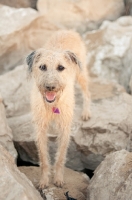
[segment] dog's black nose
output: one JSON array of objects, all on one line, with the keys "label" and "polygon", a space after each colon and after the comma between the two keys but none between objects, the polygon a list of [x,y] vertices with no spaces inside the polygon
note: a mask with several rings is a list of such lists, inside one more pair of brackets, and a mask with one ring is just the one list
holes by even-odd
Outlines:
[{"label": "dog's black nose", "polygon": [[50,91],[53,91],[55,88],[55,86],[46,86],[46,89]]}]

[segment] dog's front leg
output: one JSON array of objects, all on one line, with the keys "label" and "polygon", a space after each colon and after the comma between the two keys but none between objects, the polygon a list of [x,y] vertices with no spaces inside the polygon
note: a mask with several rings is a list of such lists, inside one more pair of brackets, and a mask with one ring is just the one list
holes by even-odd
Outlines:
[{"label": "dog's front leg", "polygon": [[49,183],[49,172],[50,168],[49,164],[48,151],[47,143],[48,143],[47,131],[47,127],[46,125],[44,126],[43,124],[42,128],[39,124],[36,129],[37,129],[37,144],[39,156],[41,171],[41,177],[39,185],[39,189],[47,188]]},{"label": "dog's front leg", "polygon": [[77,79],[82,89],[83,93],[83,105],[82,118],[84,121],[88,120],[91,116],[90,106],[91,100],[91,96],[88,86],[88,81],[89,77],[86,71],[85,69],[85,71],[80,73],[80,74],[77,75]]},{"label": "dog's front leg", "polygon": [[58,150],[55,164],[54,169],[55,170],[54,173],[55,173],[54,176],[54,184],[58,187],[62,187],[64,182],[63,178],[64,170],[64,166],[66,158],[67,151],[70,139],[70,130],[71,124],[68,124],[70,125],[64,127],[64,128],[61,129],[62,133],[60,135],[58,139]]}]

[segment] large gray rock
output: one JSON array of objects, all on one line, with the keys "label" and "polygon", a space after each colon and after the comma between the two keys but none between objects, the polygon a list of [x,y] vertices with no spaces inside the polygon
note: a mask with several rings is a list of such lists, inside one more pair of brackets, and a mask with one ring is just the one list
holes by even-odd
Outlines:
[{"label": "large gray rock", "polygon": [[[64,183],[65,181],[63,188],[59,188],[54,186],[53,181],[53,169],[50,176],[50,180],[49,187],[48,189],[44,189],[43,192],[45,194],[46,200],[54,200],[52,199],[58,200],[65,199],[67,198],[63,195],[68,191],[69,191],[69,195],[76,199],[81,200],[85,200],[86,198],[87,189],[89,181],[89,180],[86,174],[80,173],[67,168],[65,168],[64,171]],[[19,167],[19,170],[23,173],[31,180],[35,187],[37,187],[41,176],[41,171],[39,167]]]},{"label": "large gray rock", "polygon": [[[131,124],[132,117],[131,112],[132,114],[132,100],[131,96],[125,93],[123,93],[107,99],[103,99],[95,103],[93,103],[92,108],[92,119],[87,122],[83,122],[83,123],[79,130],[74,138],[75,142],[80,150],[86,155],[85,159],[82,158],[85,166],[87,168],[92,169],[96,168],[94,163],[96,160],[103,156],[103,157],[109,153],[115,151],[123,149],[126,149],[131,150],[132,123]],[[91,162],[90,159],[90,154],[92,154],[91,156],[94,157],[94,162]]]},{"label": "large gray rock", "polygon": [[1,62],[0,69],[0,74],[5,72],[17,65],[23,58],[28,49],[27,48],[28,38],[26,37],[25,36],[27,30],[26,29],[29,24],[36,18],[38,17],[38,12],[30,8],[25,9],[23,8],[19,9],[13,8],[6,6],[0,5],[0,17],[1,21],[0,26],[0,41],[1,39],[0,48],[0,58]]},{"label": "large gray rock", "polygon": [[116,81],[122,85],[129,91],[129,83],[132,72],[132,59],[131,55],[132,49],[132,19],[129,15],[129,17],[122,17],[120,18],[116,21],[112,22],[108,21],[104,21],[102,25],[99,30],[94,31],[90,32],[87,32],[84,38],[85,38],[86,43],[88,52],[88,58],[87,56],[88,64],[88,65],[91,71],[91,73],[103,79],[112,80]]},{"label": "large gray rock", "polygon": [[16,160],[17,156],[17,153],[14,147],[13,140],[12,131],[10,127],[8,125],[6,117],[5,109],[3,104],[2,101],[1,96],[0,98],[0,144],[6,148],[8,150],[15,160]]},{"label": "large gray rock", "polygon": [[0,147],[0,187],[0,199],[3,200],[42,200],[39,193],[36,191],[32,183],[28,180],[26,176],[18,170],[12,158],[8,152],[1,146]]},{"label": "large gray rock", "polygon": [[1,40],[0,47],[0,74],[2,74],[24,62],[25,58],[29,52],[37,48],[39,48],[43,46],[46,40],[50,35],[52,33],[56,30],[58,30],[58,27],[54,25],[43,17],[38,14],[38,12],[30,8],[22,8],[18,9],[0,5],[0,17],[1,21],[0,26],[0,42]]},{"label": "large gray rock", "polygon": [[92,0],[70,1],[65,0],[61,1],[62,0],[50,1],[38,0],[37,5],[38,9],[42,15],[46,16],[50,21],[54,22],[54,24],[60,24],[67,28],[74,28],[79,30],[77,31],[84,31],[91,26],[91,22],[100,22],[104,20],[104,19],[113,20],[117,19],[123,13],[124,9],[124,4],[123,0],[107,0],[107,4],[105,0],[98,0],[98,7],[96,1],[97,0]]},{"label": "large gray rock", "polygon": [[99,166],[95,171],[94,175],[90,182],[90,184],[88,188],[88,195],[87,200],[131,200],[132,198],[132,191],[131,187],[132,183],[132,153],[130,153],[124,150],[122,150],[109,154],[105,159]]},{"label": "large gray rock", "polygon": [[30,110],[29,106],[30,88],[31,83],[28,80],[27,76],[27,72],[26,67],[22,66],[18,66],[18,67],[11,71],[5,74],[0,76],[0,92],[2,96],[3,100],[6,110],[6,116],[9,117],[18,115],[22,115],[24,113],[29,111]]}]

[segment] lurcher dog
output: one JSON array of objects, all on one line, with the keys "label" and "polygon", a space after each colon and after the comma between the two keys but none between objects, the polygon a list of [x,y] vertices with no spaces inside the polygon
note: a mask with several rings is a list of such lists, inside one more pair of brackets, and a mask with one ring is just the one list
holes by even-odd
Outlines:
[{"label": "lurcher dog", "polygon": [[70,130],[73,116],[74,102],[74,84],[76,79],[81,86],[83,93],[83,106],[82,119],[87,121],[90,116],[90,93],[88,89],[88,75],[86,67],[86,52],[84,44],[79,34],[73,31],[58,31],[48,40],[44,47],[33,52],[27,57],[26,61],[28,65],[28,69],[33,79],[33,86],[31,96],[31,105],[33,116],[34,121],[36,126],[37,138],[37,143],[39,154],[41,170],[42,170],[40,183],[39,184],[40,189],[48,187],[50,167],[49,163],[47,141],[47,131],[49,124],[51,120],[55,120],[60,130],[60,134],[58,137],[58,149],[56,159],[54,166],[54,184],[59,187],[63,187],[63,173],[67,150],[70,138]]}]

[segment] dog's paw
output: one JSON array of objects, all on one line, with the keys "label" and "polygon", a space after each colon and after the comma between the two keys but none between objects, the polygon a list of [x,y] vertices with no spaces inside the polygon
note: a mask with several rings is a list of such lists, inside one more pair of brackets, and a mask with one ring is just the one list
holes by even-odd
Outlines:
[{"label": "dog's paw", "polygon": [[58,187],[61,187],[62,189],[64,182],[64,174],[63,169],[64,171],[63,166],[59,167],[58,165],[60,165],[60,163],[56,163],[56,165],[54,167],[54,185]]},{"label": "dog's paw", "polygon": [[39,183],[38,189],[40,190],[48,188],[49,184],[49,181],[48,176],[47,178],[41,179]]},{"label": "dog's paw", "polygon": [[91,112],[87,110],[84,110],[82,113],[81,117],[83,121],[86,121],[90,119],[91,117]]},{"label": "dog's paw", "polygon": [[63,178],[63,174],[61,170],[56,170],[56,172],[54,178],[54,185],[58,186],[56,187],[61,187],[62,188],[64,183]]},{"label": "dog's paw", "polygon": [[62,188],[64,183],[63,179],[55,178],[54,181],[54,185],[58,187]]}]

